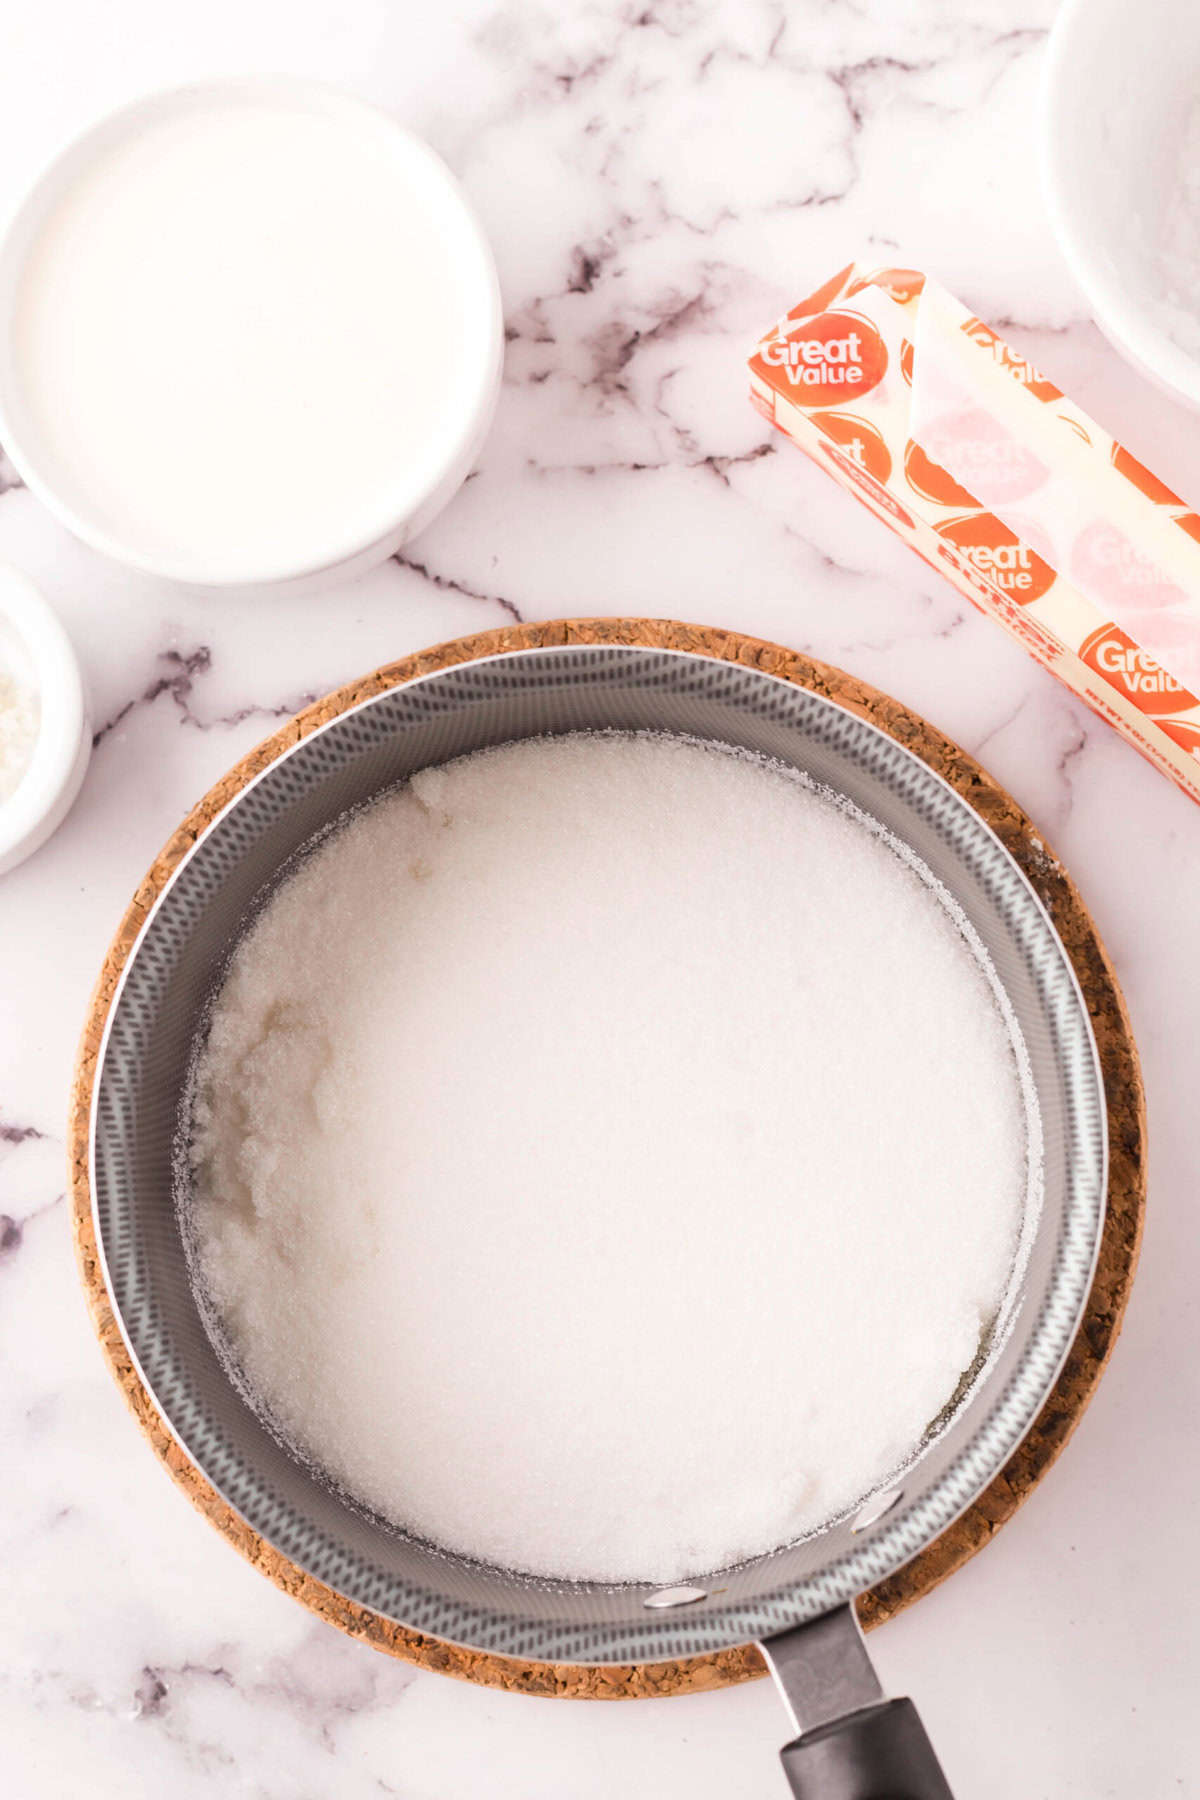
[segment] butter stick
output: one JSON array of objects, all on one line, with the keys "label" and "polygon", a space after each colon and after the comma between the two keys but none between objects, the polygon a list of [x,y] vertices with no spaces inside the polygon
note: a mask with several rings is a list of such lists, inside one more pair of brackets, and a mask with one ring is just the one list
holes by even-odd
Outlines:
[{"label": "butter stick", "polygon": [[850,265],[766,333],[750,360],[751,398],[760,411],[855,495],[1196,801],[1200,797],[1200,518],[995,332],[919,271]]}]

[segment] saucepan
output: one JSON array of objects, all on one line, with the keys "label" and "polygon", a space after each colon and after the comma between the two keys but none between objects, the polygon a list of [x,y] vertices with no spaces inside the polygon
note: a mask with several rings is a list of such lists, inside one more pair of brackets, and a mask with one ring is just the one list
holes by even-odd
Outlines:
[{"label": "saucepan", "polygon": [[[809,1800],[944,1800],[950,1791],[910,1700],[884,1698],[856,1624],[853,1600],[910,1561],[968,1507],[1012,1455],[1054,1385],[1088,1296],[1102,1225],[1106,1186],[1106,1109],[1095,1044],[1072,966],[1044,908],[1017,864],[979,815],[925,763],[875,726],[813,690],[719,657],[635,645],[565,643],[461,662],[374,694],[276,755],[209,823],[163,887],[127,960],[109,1011],[93,1087],[90,1176],[96,1236],[113,1305],[130,1355],[166,1424],[206,1479],[262,1540],[341,1596],[426,1635],[498,1656],[590,1665],[680,1658],[759,1641],[798,1731],[781,1755],[794,1794]],[[448,1554],[365,1513],[289,1451],[231,1382],[209,1337],[189,1277],[181,1226],[180,1124],[191,1054],[231,949],[292,856],[343,814],[423,768],[489,745],[583,729],[673,732],[745,747],[791,764],[852,801],[906,843],[957,901],[989,952],[1029,1052],[1045,1187],[1012,1297],[951,1413],[932,1426],[918,1456],[855,1511],[770,1554],[669,1587],[543,1581]],[[720,1330],[720,1281],[698,1298]]]}]

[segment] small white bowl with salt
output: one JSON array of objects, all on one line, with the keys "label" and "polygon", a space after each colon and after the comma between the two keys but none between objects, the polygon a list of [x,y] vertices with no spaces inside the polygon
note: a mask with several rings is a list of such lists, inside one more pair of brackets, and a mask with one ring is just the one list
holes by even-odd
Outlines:
[{"label": "small white bowl with salt", "polygon": [[1189,0],[1159,0],[1149,7],[1130,0],[1064,0],[1047,49],[1041,127],[1043,186],[1057,240],[1099,326],[1131,364],[1178,400],[1200,409],[1200,10]]},{"label": "small white bowl with salt", "polygon": [[10,871],[40,847],[64,819],[80,788],[91,752],[91,727],[83,679],[73,647],[58,617],[30,579],[10,566],[0,565],[0,875]]}]

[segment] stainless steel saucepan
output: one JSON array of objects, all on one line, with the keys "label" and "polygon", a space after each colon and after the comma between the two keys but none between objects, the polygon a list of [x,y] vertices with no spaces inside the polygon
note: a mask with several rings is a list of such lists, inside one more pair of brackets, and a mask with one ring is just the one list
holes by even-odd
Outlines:
[{"label": "stainless steel saucepan", "polygon": [[[853,1599],[913,1558],[973,1501],[1014,1451],[1052,1388],[1087,1298],[1105,1208],[1105,1100],[1088,1015],[1063,947],[1023,873],[978,815],[924,763],[872,726],[817,694],[743,665],[671,650],[589,645],[523,650],[441,670],[375,696],[281,753],[208,827],[162,891],[128,960],[110,1014],[94,1090],[91,1170],[97,1238],[127,1347],[167,1422],[203,1474],[254,1530],[302,1569],[347,1597],[417,1631],[500,1656],[590,1664],[678,1658],[759,1640],[790,1709],[798,1734],[781,1754],[794,1793],[808,1800],[945,1800],[949,1790],[910,1701],[883,1698],[854,1620]],[[742,746],[789,762],[852,800],[910,846],[958,902],[988,949],[1025,1040],[1037,1093],[1045,1194],[1028,1258],[990,1356],[949,1421],[944,1421],[889,1492],[807,1538],[734,1569],[698,1574],[686,1589],[541,1581],[450,1555],[366,1516],[287,1451],[233,1387],[206,1333],[185,1266],[174,1159],[189,1056],[230,949],[294,852],[343,813],[425,767],[482,747],[536,735],[614,728],[677,732]],[[706,1299],[719,1329],[719,1289]]]}]

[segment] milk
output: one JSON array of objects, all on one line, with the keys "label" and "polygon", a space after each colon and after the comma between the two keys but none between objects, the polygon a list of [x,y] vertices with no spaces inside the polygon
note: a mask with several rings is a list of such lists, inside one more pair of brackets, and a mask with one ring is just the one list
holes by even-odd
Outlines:
[{"label": "milk", "polygon": [[123,116],[59,188],[30,245],[15,291],[8,410],[36,474],[94,541],[110,541],[120,554],[206,582],[324,567],[381,535],[417,504],[461,449],[462,427],[488,358],[488,326],[479,306],[491,272],[476,229],[437,159],[381,115],[318,89],[255,83],[188,90]]}]

